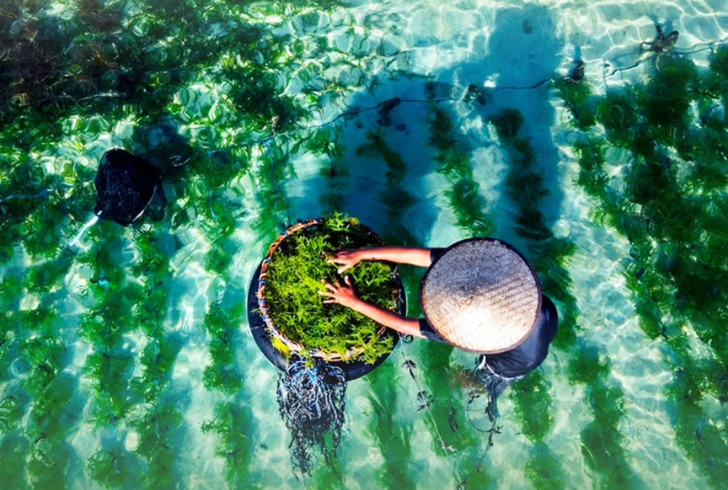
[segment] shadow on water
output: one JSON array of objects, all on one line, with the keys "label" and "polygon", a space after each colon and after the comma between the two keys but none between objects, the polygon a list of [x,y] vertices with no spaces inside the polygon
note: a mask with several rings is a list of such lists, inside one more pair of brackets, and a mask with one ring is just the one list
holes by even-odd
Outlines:
[{"label": "shadow on water", "polygon": [[[438,238],[433,226],[441,211],[436,199],[445,189],[429,190],[424,178],[438,171],[434,149],[427,144],[432,133],[429,124],[433,103],[427,103],[427,80],[403,76],[381,82],[371,92],[358,95],[352,102],[353,107],[380,107],[344,119],[339,137],[345,147],[343,157],[347,183],[340,187],[342,208],[384,236],[393,245],[422,246]],[[537,142],[537,163],[542,170],[549,197],[541,203],[548,209],[546,224],[550,227],[558,218],[562,195],[558,182],[558,152],[551,139],[550,130],[555,118],[553,109],[549,103],[545,84],[531,90],[505,90],[505,87],[529,87],[552,77],[559,63],[560,43],[553,35],[555,23],[546,9],[530,6],[524,9],[506,9],[496,14],[497,29],[490,38],[491,53],[483,59],[464,64],[437,75],[437,80],[450,88],[451,95],[456,96],[461,88],[452,86],[453,79],[458,78],[466,86],[471,83],[481,87],[488,77],[498,75],[494,100],[478,111],[485,120],[506,108],[519,108],[526,116],[528,136]],[[424,375],[425,388],[446,406],[465,405],[451,393],[451,387],[442,375],[449,370],[449,358],[452,348],[434,343],[424,343],[420,346],[425,355],[420,367]],[[525,243],[516,234],[517,207],[503,196],[495,205],[499,227],[497,235],[525,249]],[[377,434],[384,458],[407,459],[410,453],[409,434],[401,432],[397,435]],[[376,406],[394,407],[396,386],[372,374],[370,383],[377,391]],[[467,448],[467,461],[475,468],[478,457],[482,461],[480,434],[459,434],[456,438],[459,446]],[[387,486],[396,481],[405,487],[417,480],[399,468],[391,467],[379,477]],[[481,144],[491,144],[482,135],[457,141],[468,155]],[[376,413],[378,430],[398,430],[392,421],[392,414]],[[432,439],[440,438],[438,426],[447,427],[447,415],[435,415]],[[412,280],[406,287],[417,305],[417,275],[410,275]],[[322,197],[328,190],[325,176],[311,186]],[[472,473],[471,484],[491,484],[485,474],[477,476],[476,471],[464,470]],[[309,194],[293,205],[294,209],[313,197]],[[409,314],[418,315],[419,309],[416,305]],[[500,195],[509,195],[504,189]]]},{"label": "shadow on water", "polygon": [[[524,224],[522,202],[530,202],[536,213],[542,214],[541,229],[550,230],[559,217],[563,196],[560,183],[558,150],[552,140],[551,129],[555,121],[555,110],[549,102],[549,84],[561,62],[562,41],[555,37],[555,21],[548,9],[534,5],[527,5],[523,8],[509,8],[495,12],[494,31],[489,35],[487,54],[482,58],[470,61],[438,74],[437,80],[444,83],[456,81],[461,85],[454,92],[466,93],[470,84],[482,91],[481,99],[470,102],[471,112],[469,117],[481,118],[483,124],[474,127],[488,128],[488,123],[508,110],[518,110],[524,117],[523,128],[517,136],[525,148],[530,145],[534,164],[516,165],[516,159],[529,158],[528,154],[519,154],[509,142],[496,140],[508,170],[493,185],[493,192],[499,196],[497,202],[489,203],[496,229],[495,236],[513,244],[535,263],[542,248],[540,241],[529,238],[524,232],[528,225]],[[543,388],[540,372],[531,374],[513,387],[516,417],[508,416],[510,420],[520,420],[522,432],[536,445],[526,464],[525,473],[534,485],[555,488],[564,482],[564,470],[543,440],[554,424],[546,420],[531,420],[522,414],[530,412],[530,404],[535,402],[543,405],[547,412],[542,415],[549,417],[551,402],[547,395],[534,400],[530,394],[524,399],[518,394],[524,390],[531,391],[524,383]],[[474,451],[466,458],[462,468],[461,488],[473,485],[493,487],[493,480],[484,479],[479,468],[485,462],[485,455]],[[529,191],[513,186],[525,173],[535,171],[544,178],[539,187],[549,193],[524,199],[519,193]],[[474,146],[494,144],[487,129],[470,129],[468,135]],[[501,162],[482,162],[476,164],[500,173]],[[489,413],[496,414],[495,401],[498,393],[492,393],[493,406],[489,403]],[[536,271],[544,275],[548,271]]]},{"label": "shadow on water", "polygon": [[[551,138],[551,130],[555,121],[555,111],[549,101],[548,83],[542,83],[555,77],[555,71],[560,65],[563,42],[554,36],[555,28],[554,18],[548,9],[534,5],[528,5],[523,8],[502,9],[496,13],[494,24],[496,28],[488,38],[488,53],[484,58],[465,63],[437,75],[437,80],[448,83],[455,79],[463,86],[459,89],[464,92],[469,83],[482,88],[487,81],[489,88],[486,92],[486,102],[484,106],[473,105],[485,124],[505,109],[518,109],[525,117],[524,132],[535,148],[537,169],[543,173],[544,185],[549,194],[540,201],[540,209],[545,215],[548,228],[558,219],[563,195],[559,180],[559,162],[558,151]],[[528,248],[516,231],[517,206],[508,197],[504,178],[496,189],[501,197],[493,206],[497,237],[512,243],[528,256]],[[483,144],[491,144],[490,136],[482,134],[472,134],[472,139]]]},{"label": "shadow on water", "polygon": [[[427,139],[426,126],[420,127],[419,121],[426,120],[427,104],[418,104],[418,111],[412,114],[412,107],[391,109],[386,115],[379,111],[367,111],[359,115],[341,118],[332,129],[339,148],[314,163],[306,162],[296,169],[299,178],[286,182],[291,215],[294,219],[307,219],[333,210],[345,212],[359,219],[392,245],[420,246],[427,242],[437,211],[431,209],[421,181],[432,169],[431,151],[421,142]],[[402,77],[382,83],[374,96],[364,93],[354,98],[351,105],[355,107],[372,107],[387,99],[413,97],[413,91],[424,101],[424,81]],[[309,446],[317,445],[325,451],[319,463],[326,461],[329,465],[307,463],[306,467],[314,470],[314,479],[320,488],[338,488],[341,484],[334,455],[315,438],[311,439]],[[401,451],[409,442],[382,451],[387,459],[405,464],[409,453]],[[387,393],[379,393],[380,397],[396,399],[396,386],[385,379],[376,384]],[[407,289],[410,297],[417,293],[416,282],[412,280]],[[400,358],[394,353],[385,363],[389,367]],[[383,425],[391,428],[393,413],[382,415],[391,420]],[[378,434],[378,438],[386,440],[396,436]],[[306,441],[295,440],[296,447],[300,447]],[[387,406],[395,406],[390,402],[385,402]],[[344,478],[352,477],[345,473]]]}]

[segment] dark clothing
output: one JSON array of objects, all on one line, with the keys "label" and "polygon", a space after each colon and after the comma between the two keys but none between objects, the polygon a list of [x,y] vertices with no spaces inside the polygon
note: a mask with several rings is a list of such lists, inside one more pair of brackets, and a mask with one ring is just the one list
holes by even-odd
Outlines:
[{"label": "dark clothing", "polygon": [[[531,335],[522,343],[513,349],[502,353],[485,355],[486,363],[497,375],[509,378],[522,376],[535,369],[541,364],[547,355],[549,346],[556,334],[558,323],[558,315],[555,305],[548,297],[544,295],[542,301],[541,316]],[[423,317],[420,321],[420,330],[425,338],[447,343],[432,327]]]},{"label": "dark clothing", "polygon": [[[549,346],[556,335],[558,324],[558,314],[554,303],[546,296],[542,294],[542,303],[540,319],[530,336],[518,346],[508,351],[496,354],[489,354],[485,356],[486,363],[496,374],[508,378],[522,376],[535,369],[541,364],[547,355]],[[420,319],[420,331],[428,339],[446,342],[429,324],[425,319]],[[434,262],[446,249],[433,249],[431,253]]]},{"label": "dark clothing", "polygon": [[547,356],[550,343],[556,337],[558,322],[558,315],[555,305],[548,297],[544,295],[542,301],[541,316],[531,335],[522,343],[514,349],[502,353],[486,355],[486,363],[496,373],[505,377],[514,377],[524,375],[538,367]]}]

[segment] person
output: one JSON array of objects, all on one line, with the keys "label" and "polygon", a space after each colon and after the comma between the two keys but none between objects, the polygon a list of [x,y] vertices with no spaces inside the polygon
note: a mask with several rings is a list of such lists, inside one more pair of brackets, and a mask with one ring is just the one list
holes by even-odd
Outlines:
[{"label": "person", "polygon": [[358,297],[348,275],[338,284],[325,283],[324,303],[335,303],[351,308],[383,325],[406,335],[448,343],[463,350],[481,354],[478,363],[479,376],[491,393],[497,396],[510,382],[519,379],[542,364],[557,330],[558,316],[554,303],[542,293],[537,275],[527,261],[515,248],[503,241],[491,238],[474,238],[458,242],[445,249],[386,247],[339,251],[328,260],[339,266],[338,273],[342,274],[363,260],[379,260],[428,268],[421,284],[420,298],[424,315],[422,319],[407,317],[363,301]]}]

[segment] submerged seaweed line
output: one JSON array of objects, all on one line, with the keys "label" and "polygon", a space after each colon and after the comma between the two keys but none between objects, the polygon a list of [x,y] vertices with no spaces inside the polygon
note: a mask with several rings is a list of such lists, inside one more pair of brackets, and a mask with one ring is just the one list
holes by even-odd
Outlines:
[{"label": "submerged seaweed line", "polygon": [[[103,444],[86,462],[91,478],[108,487],[122,487],[129,478],[138,485],[137,475],[125,473],[128,462],[132,467],[134,458],[124,447],[120,433],[127,425],[127,418],[136,403],[132,399],[130,380],[134,364],[134,358],[123,336],[133,329],[134,322],[131,313],[134,299],[139,299],[139,288],[132,284],[127,288],[126,275],[113,254],[114,247],[123,245],[121,241],[112,240],[108,230],[110,226],[100,225],[90,233],[92,237],[109,239],[107,243],[97,244],[78,258],[79,263],[85,264],[92,268],[93,274],[83,294],[89,299],[95,299],[95,305],[90,308],[81,324],[79,335],[94,348],[87,358],[84,371],[93,381],[94,402],[91,420],[97,430],[112,427],[114,436],[111,444]],[[126,289],[126,295],[114,293]]]},{"label": "submerged seaweed line", "polygon": [[[429,124],[431,134],[428,143],[437,150],[435,159],[438,163],[437,172],[445,176],[452,186],[445,194],[456,217],[458,225],[464,229],[470,236],[491,236],[495,229],[493,222],[486,212],[487,203],[480,193],[480,187],[478,182],[474,180],[472,167],[470,163],[470,154],[463,147],[463,143],[456,138],[454,123],[445,110],[432,104]],[[435,88],[431,86],[428,90],[428,98],[435,101]]]},{"label": "submerged seaweed line", "polygon": [[[597,356],[594,348],[575,337],[578,330],[576,301],[569,291],[571,280],[563,265],[574,252],[574,245],[567,240],[556,238],[546,224],[544,215],[539,209],[539,203],[549,192],[543,188],[543,175],[533,169],[536,157],[529,140],[518,136],[524,120],[519,111],[507,109],[491,119],[500,138],[511,150],[512,168],[507,178],[507,192],[518,205],[520,214],[516,220],[518,226],[516,233],[527,240],[527,250],[536,257],[535,268],[541,272],[544,292],[564,305],[563,314],[555,344],[558,348],[577,349],[576,357],[571,359],[569,366],[571,380],[582,383],[587,387],[588,399],[595,417],[593,424],[582,430],[581,435],[586,463],[605,478],[601,483],[608,487],[618,484],[630,486],[634,480],[625,476],[629,474],[626,454],[621,444],[623,440],[619,431],[619,423],[624,415],[623,396],[619,388],[609,386],[603,381],[609,373],[609,365]],[[550,401],[542,378],[533,377],[526,383],[520,382],[514,387],[515,399],[521,399],[520,418],[526,422],[524,432],[535,445],[533,458],[526,467],[529,478],[538,486],[563,486],[564,471],[542,441],[554,423],[547,411]],[[609,454],[608,458],[599,457],[600,454]],[[554,480],[554,474],[561,475]],[[545,472],[543,465],[550,469]]]},{"label": "submerged seaweed line", "polygon": [[[472,390],[467,404],[464,408],[452,395],[449,386],[444,390],[439,389],[442,378],[435,366],[446,365],[452,346],[426,342],[421,346],[428,352],[422,357],[428,362],[424,366],[425,381],[432,394],[423,388],[417,378],[415,363],[406,357],[403,349],[404,363],[417,386],[420,409],[426,409],[432,426],[445,454],[454,450],[467,450],[467,456],[452,464],[458,488],[465,488],[469,485],[486,487],[492,483],[487,473],[481,464],[492,444],[492,437],[498,430],[495,419],[491,419],[491,430],[482,430],[474,426],[470,414],[475,411],[472,406],[475,396]],[[448,113],[436,105],[445,100],[453,100],[449,95],[449,88],[428,82],[425,87],[430,113],[430,136],[428,142],[436,151],[435,159],[439,164],[437,171],[445,176],[452,184],[452,190],[445,191],[459,226],[470,236],[488,236],[494,231],[492,221],[485,211],[486,202],[479,194],[479,185],[473,178],[469,152],[464,149]],[[488,433],[488,442],[485,450],[481,451],[478,437],[467,431],[461,431],[457,420],[459,415],[464,415],[478,432]],[[454,440],[452,444],[445,442],[439,428],[446,423],[451,428]],[[436,418],[433,411],[435,407],[448,414]],[[414,304],[419,304],[419,300],[415,297]],[[476,378],[471,376],[470,382]],[[486,406],[485,413],[489,410]]]},{"label": "submerged seaweed line", "polygon": [[369,423],[369,432],[372,438],[378,442],[378,448],[384,461],[384,467],[377,470],[380,488],[389,488],[395,490],[416,490],[416,482],[407,469],[407,463],[412,459],[411,432],[407,426],[396,426],[394,418],[399,398],[397,386],[392,383],[396,375],[393,363],[387,361],[365,377],[370,387],[371,393],[368,397],[372,406],[372,419]]},{"label": "submerged seaweed line", "polygon": [[408,166],[403,157],[388,144],[383,133],[383,127],[390,116],[389,112],[398,104],[392,104],[384,111],[377,130],[368,132],[366,136],[369,142],[358,147],[356,153],[358,157],[379,158],[385,163],[387,170],[384,190],[378,196],[386,208],[387,220],[383,234],[385,240],[390,241],[394,240],[404,245],[410,245],[417,241],[402,221],[403,217],[407,211],[415,202],[415,197],[402,185],[408,171]]},{"label": "submerged seaweed line", "polygon": [[[560,318],[558,334],[563,339],[575,339],[574,330],[576,326],[576,309],[575,300],[569,293],[564,284],[552,280],[552,276],[562,277],[566,274],[560,263],[573,253],[573,247],[556,239],[545,223],[545,217],[540,210],[540,203],[548,192],[543,187],[543,175],[532,168],[536,156],[528,139],[517,137],[524,120],[519,111],[507,109],[490,118],[505,148],[510,152],[511,167],[506,178],[506,194],[517,203],[519,214],[516,218],[516,234],[525,239],[528,253],[535,257],[534,266],[540,275],[544,292],[565,304],[565,318]],[[540,372],[531,372],[525,378],[511,385],[511,395],[524,435],[534,444],[526,467],[526,475],[536,488],[559,488],[564,486],[564,472],[559,462],[551,453],[544,440],[553,427],[552,402],[544,379]]]},{"label": "submerged seaweed line", "polygon": [[[589,131],[575,147],[581,168],[579,183],[599,204],[596,214],[631,242],[631,262],[624,273],[633,296],[641,328],[649,338],[664,341],[672,351],[667,359],[673,370],[673,378],[667,387],[671,418],[678,442],[687,456],[698,464],[717,488],[726,477],[726,465],[717,462],[716,455],[726,454],[727,443],[719,422],[704,413],[702,402],[708,395],[724,401],[728,352],[718,339],[725,336],[720,320],[724,315],[724,275],[718,272],[724,262],[725,196],[725,162],[728,151],[723,143],[726,123],[711,112],[717,101],[725,98],[728,75],[728,46],[714,51],[708,72],[699,73],[690,59],[670,59],[654,72],[646,86],[633,86],[598,98],[585,89],[580,104],[597,116],[581,129]],[[609,147],[625,148],[632,156],[624,185],[617,188],[603,168],[609,163],[605,155]],[[689,325],[714,354],[714,359],[693,360],[687,331]],[[691,106],[698,107],[701,126],[691,116]],[[562,98],[569,99],[573,91],[562,89]],[[700,238],[695,239],[694,230],[701,230]],[[603,127],[606,136],[600,136],[597,131]]]},{"label": "submerged seaweed line", "polygon": [[[74,394],[77,383],[76,376],[64,370],[69,362],[68,349],[57,330],[57,320],[60,304],[57,299],[48,299],[44,304],[33,310],[13,308],[9,302],[2,306],[9,307],[0,323],[2,327],[2,359],[9,361],[0,378],[5,384],[0,401],[0,431],[3,435],[0,449],[3,453],[3,464],[0,473],[6,485],[22,489],[31,486],[68,485],[65,468],[73,456],[65,441],[75,428],[81,408]],[[9,277],[3,279],[2,299],[7,300],[23,291],[23,285]],[[51,293],[51,287],[31,287],[35,293]],[[6,375],[12,375],[16,380],[7,379]]]},{"label": "submerged seaweed line", "polygon": [[[439,430],[431,411],[432,401],[425,396],[421,396],[420,400],[422,403],[421,408],[425,409],[429,417],[442,450],[448,452],[454,452],[455,448],[444,440]],[[413,363],[404,352],[404,346],[407,342],[403,335],[399,333],[403,346],[401,349],[401,354],[404,360],[404,365],[413,364]],[[418,394],[425,394],[427,393],[422,387],[414,373],[415,372],[410,372],[411,378],[413,379],[418,390]]]},{"label": "submerged seaweed line", "polygon": [[[388,221],[386,226],[388,230],[387,236],[396,237],[396,240],[410,246],[418,246],[418,239],[409,233],[407,229],[401,221],[405,211],[414,204],[414,197],[406,190],[402,184],[408,170],[408,166],[402,156],[389,145],[383,136],[383,128],[393,124],[392,120],[396,115],[393,110],[400,105],[400,99],[395,98],[377,106],[379,110],[378,130],[367,133],[368,142],[357,149],[357,155],[367,157],[377,157],[383,160],[387,168],[385,189],[382,193],[382,199],[387,208]],[[444,422],[442,417],[436,417],[432,410],[436,403],[435,398],[420,382],[415,375],[414,368],[407,368],[417,387],[417,403],[419,407],[418,411],[426,411],[430,429],[433,433],[433,438],[438,444],[435,449],[441,454],[448,455],[456,450],[454,446],[446,441],[440,430]],[[461,433],[458,438],[460,442],[470,445],[475,441],[466,434]],[[406,355],[404,346],[401,353],[404,359],[404,366],[415,366],[414,362]],[[465,481],[460,472],[455,462],[453,462],[453,470],[458,482]],[[452,399],[448,406],[452,406],[456,404]],[[426,364],[422,368],[429,372]],[[409,305],[415,304],[410,300]],[[428,355],[426,359],[431,360]]]}]

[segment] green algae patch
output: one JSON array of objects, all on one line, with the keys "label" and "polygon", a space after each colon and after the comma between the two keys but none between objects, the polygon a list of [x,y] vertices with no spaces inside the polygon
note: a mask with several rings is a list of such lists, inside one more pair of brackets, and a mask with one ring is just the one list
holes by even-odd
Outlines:
[{"label": "green algae patch", "polygon": [[[393,336],[381,334],[382,326],[358,313],[341,305],[323,303],[324,282],[335,283],[341,280],[337,273],[337,266],[326,261],[339,250],[381,246],[383,242],[355,219],[336,214],[308,226],[302,227],[284,238],[271,257],[265,280],[265,300],[270,318],[283,337],[303,346],[307,352],[320,351],[345,358],[351,357],[351,351],[361,350],[357,356],[370,363],[393,349]],[[363,300],[392,311],[397,307],[398,285],[395,267],[387,263],[366,261],[346,271],[358,295]]]}]

